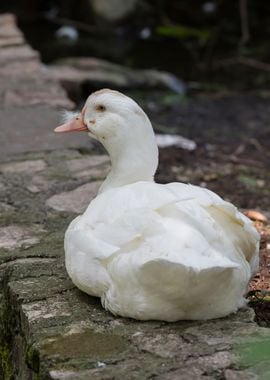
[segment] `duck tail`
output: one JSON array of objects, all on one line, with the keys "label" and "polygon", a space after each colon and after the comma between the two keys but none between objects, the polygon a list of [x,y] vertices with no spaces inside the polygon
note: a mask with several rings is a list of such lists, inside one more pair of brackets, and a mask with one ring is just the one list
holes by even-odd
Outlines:
[{"label": "duck tail", "polygon": [[203,268],[199,268],[185,265],[180,263],[176,263],[165,259],[157,259],[145,263],[141,268],[141,273],[140,280],[144,285],[145,288],[152,289],[156,289],[167,297],[187,297],[187,292],[189,297],[202,297],[206,294],[211,294],[220,293],[220,287],[222,287],[224,292],[226,292],[226,286],[230,287],[233,282],[237,283],[236,279],[240,270],[239,265],[227,259],[217,265],[209,265]]},{"label": "duck tail", "polygon": [[222,317],[234,312],[245,303],[244,295],[246,291],[247,281],[244,274],[238,266],[234,263],[223,265],[217,265],[206,268],[199,269],[161,259],[147,262],[141,267],[141,283],[148,298],[151,298],[153,303],[157,305],[162,305],[160,312],[160,319],[169,320],[189,319],[198,320],[202,320]]}]

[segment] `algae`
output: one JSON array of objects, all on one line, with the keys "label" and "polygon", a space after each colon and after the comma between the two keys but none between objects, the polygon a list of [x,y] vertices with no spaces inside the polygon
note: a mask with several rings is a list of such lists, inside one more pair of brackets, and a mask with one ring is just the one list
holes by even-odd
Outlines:
[{"label": "algae", "polygon": [[37,348],[32,344],[33,345],[29,345],[26,350],[26,357],[25,355],[27,365],[35,372],[37,373],[39,372],[40,364],[39,353]]},{"label": "algae", "polygon": [[260,380],[268,380],[270,377],[270,365],[269,361],[270,353],[270,342],[269,338],[247,342],[243,344],[239,344],[235,347],[235,351],[238,355],[240,364],[245,368],[250,368],[254,373],[254,374],[258,375]]},{"label": "algae", "polygon": [[55,340],[44,344],[41,348],[41,352],[47,356],[59,356],[62,358],[89,358],[89,360],[103,360],[112,356],[118,357],[117,356],[127,350],[128,346],[128,340],[118,335],[96,332],[91,329],[88,329],[81,332],[63,336],[56,337]]},{"label": "algae", "polygon": [[12,317],[9,306],[5,299],[4,295],[1,294],[0,303],[0,375],[1,371],[5,380],[13,380],[12,362],[11,345]]}]

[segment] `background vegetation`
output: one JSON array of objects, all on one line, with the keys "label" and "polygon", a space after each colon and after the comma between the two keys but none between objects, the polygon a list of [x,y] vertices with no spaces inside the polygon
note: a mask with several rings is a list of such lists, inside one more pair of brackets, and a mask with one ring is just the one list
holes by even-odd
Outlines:
[{"label": "background vegetation", "polygon": [[[263,0],[240,0],[236,1],[216,0],[211,1],[191,0],[117,0],[110,1],[84,0],[3,0],[0,6],[0,11],[11,11],[16,13],[19,23],[31,44],[40,51],[45,62],[49,62],[60,57],[75,55],[96,56],[133,67],[156,68],[173,72],[186,81],[198,81],[208,89],[215,90],[226,88],[235,89],[268,88],[270,81],[270,26],[269,22],[270,2]],[[80,37],[75,41],[56,38],[58,29],[65,25],[74,26]]]}]

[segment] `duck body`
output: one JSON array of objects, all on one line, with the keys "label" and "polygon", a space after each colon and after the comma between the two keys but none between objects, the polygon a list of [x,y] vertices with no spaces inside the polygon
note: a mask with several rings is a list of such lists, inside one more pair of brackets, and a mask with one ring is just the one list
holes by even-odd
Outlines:
[{"label": "duck body", "polygon": [[103,306],[115,315],[143,320],[162,320],[167,321],[188,320],[202,320],[223,317],[244,306],[248,283],[258,267],[258,255],[259,237],[250,220],[238,211],[234,206],[207,189],[181,183],[159,184],[154,182],[154,176],[158,163],[158,150],[150,121],[142,110],[134,101],[120,93],[109,90],[101,90],[90,96],[80,116],[68,123],[56,128],[57,132],[76,130],[88,130],[90,135],[102,143],[111,157],[112,167],[96,198],[92,200],[84,213],[72,221],[66,232],[64,244],[66,269],[74,284],[83,291],[91,295],[100,297]]},{"label": "duck body", "polygon": [[244,298],[250,278],[257,267],[257,255],[253,255],[257,248],[258,236],[250,221],[233,206],[210,191],[196,186],[174,183],[163,185],[152,182],[139,182],[112,189],[97,196],[90,204],[85,213],[74,220],[69,227],[65,236],[66,268],[75,285],[88,294],[101,297],[103,306],[116,315],[144,320],[153,319],[171,321],[186,319],[208,319],[222,317],[235,311],[246,303]]}]

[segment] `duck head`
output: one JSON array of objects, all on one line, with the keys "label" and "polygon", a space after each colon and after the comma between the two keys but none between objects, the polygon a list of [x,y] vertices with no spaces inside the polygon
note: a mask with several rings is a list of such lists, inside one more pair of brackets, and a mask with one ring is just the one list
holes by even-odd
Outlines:
[{"label": "duck head", "polygon": [[83,131],[88,132],[89,136],[99,141],[109,153],[112,164],[112,169],[105,182],[102,187],[103,190],[108,187],[113,187],[144,180],[148,181],[153,179],[158,163],[158,150],[154,133],[150,122],[147,116],[135,101],[119,92],[107,89],[103,89],[90,95],[85,104],[80,114],[70,120],[66,123],[56,128],[54,132],[62,132]]}]

